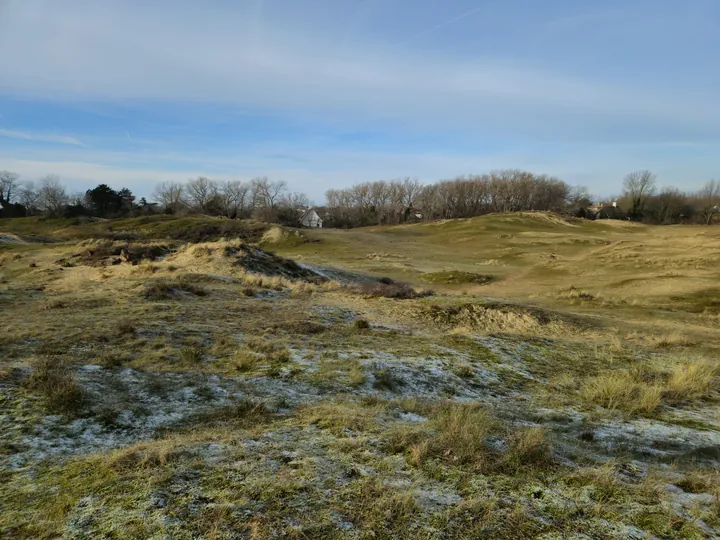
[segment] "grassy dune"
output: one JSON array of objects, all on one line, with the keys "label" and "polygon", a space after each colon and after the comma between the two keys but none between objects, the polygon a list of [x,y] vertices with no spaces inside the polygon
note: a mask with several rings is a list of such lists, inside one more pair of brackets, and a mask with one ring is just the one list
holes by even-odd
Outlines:
[{"label": "grassy dune", "polygon": [[116,221],[0,220],[0,538],[566,538],[710,538],[720,536],[720,365],[717,360],[720,343],[720,229],[697,227],[650,227],[622,222],[567,221],[551,214],[515,214],[393,227],[295,232],[252,222],[165,216]]}]

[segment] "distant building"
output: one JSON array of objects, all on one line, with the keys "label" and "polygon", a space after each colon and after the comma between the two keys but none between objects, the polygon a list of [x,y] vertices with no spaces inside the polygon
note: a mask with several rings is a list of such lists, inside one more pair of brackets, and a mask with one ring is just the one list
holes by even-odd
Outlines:
[{"label": "distant building", "polygon": [[310,228],[323,228],[323,220],[317,212],[312,208],[306,209],[301,209],[299,222],[303,227]]},{"label": "distant building", "polygon": [[413,222],[422,221],[423,217],[422,213],[411,205],[404,209],[403,214],[402,212],[404,222]]},{"label": "distant building", "polygon": [[595,217],[595,219],[624,219],[627,217],[624,211],[618,206],[617,202],[608,203],[602,202],[592,205],[587,208],[588,213]]}]

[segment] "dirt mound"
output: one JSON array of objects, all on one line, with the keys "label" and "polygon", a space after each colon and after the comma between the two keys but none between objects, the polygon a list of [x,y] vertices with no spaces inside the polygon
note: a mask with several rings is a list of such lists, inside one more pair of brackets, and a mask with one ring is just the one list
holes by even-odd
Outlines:
[{"label": "dirt mound", "polygon": [[241,245],[237,248],[226,247],[225,254],[235,258],[234,265],[239,266],[251,273],[259,274],[269,276],[279,276],[289,279],[306,281],[316,283],[321,283],[329,280],[320,274],[308,268],[302,267],[292,260],[284,258],[258,248],[246,245]]},{"label": "dirt mound", "polygon": [[436,284],[454,285],[465,284],[485,284],[489,283],[495,279],[494,276],[461,271],[443,271],[439,272],[426,273],[422,277],[423,280],[429,283]]},{"label": "dirt mound", "polygon": [[[152,261],[164,256],[171,252],[172,248],[166,245],[152,244],[148,245],[140,244],[130,245],[132,244],[113,242],[80,243],[84,248],[81,252],[76,253],[71,256],[77,263],[87,266],[110,266],[125,263],[136,265],[143,260],[147,260]],[[58,262],[68,263],[68,260],[63,259]]]},{"label": "dirt mound", "polygon": [[451,328],[465,328],[471,330],[526,333],[532,333],[549,330],[562,333],[580,331],[584,325],[566,316],[533,307],[499,303],[467,303],[457,306],[439,306],[435,305],[422,309],[420,315],[438,325]]}]

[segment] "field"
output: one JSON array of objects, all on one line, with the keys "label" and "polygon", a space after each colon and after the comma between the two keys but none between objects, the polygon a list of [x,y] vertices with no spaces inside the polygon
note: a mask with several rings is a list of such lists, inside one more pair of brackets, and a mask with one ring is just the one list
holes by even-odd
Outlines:
[{"label": "field", "polygon": [[552,214],[534,213],[350,230],[289,230],[250,221],[165,216],[89,222],[32,218],[0,221],[0,538],[717,538],[720,531],[720,228],[693,226],[653,227],[626,222],[566,220]]}]

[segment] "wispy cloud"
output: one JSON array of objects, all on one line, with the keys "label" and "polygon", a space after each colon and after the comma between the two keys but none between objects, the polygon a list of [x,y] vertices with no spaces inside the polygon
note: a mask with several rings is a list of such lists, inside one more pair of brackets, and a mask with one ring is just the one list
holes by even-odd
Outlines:
[{"label": "wispy cloud", "polygon": [[79,146],[85,146],[81,141],[69,136],[48,134],[44,133],[34,133],[4,129],[0,129],[0,137],[16,139],[39,142],[45,142],[70,145]]},{"label": "wispy cloud", "polygon": [[450,18],[428,28],[414,34],[400,43],[403,44],[408,44],[419,38],[432,33],[449,26],[459,21],[475,14],[486,8],[491,4],[494,3],[494,0],[488,0],[472,9]]},{"label": "wispy cloud", "polygon": [[[343,40],[327,19],[323,28],[312,27],[314,18],[299,8],[291,13],[269,12],[271,3],[239,3],[227,11],[194,9],[195,3],[185,3],[171,14],[145,2],[128,10],[123,2],[84,3],[36,1],[32,8],[21,2],[10,3],[0,24],[0,90],[17,95],[92,101],[147,100],[226,103],[254,109],[271,110],[285,115],[320,114],[346,122],[398,121],[412,129],[474,130],[479,124],[496,133],[498,129],[545,137],[577,137],[578,132],[591,133],[596,125],[614,121],[614,130],[623,133],[630,119],[642,118],[699,131],[720,133],[720,114],[716,99],[689,98],[671,85],[644,84],[642,80],[603,79],[601,74],[580,76],[557,65],[529,62],[509,49],[486,56],[455,55],[431,48],[405,47],[379,40],[353,41],[352,48],[336,46]],[[490,6],[488,18],[498,9],[499,2],[485,3],[420,31],[416,36],[439,31]],[[259,16],[262,10],[262,35],[257,37]],[[261,38],[248,48],[248,35]],[[488,19],[482,28],[493,25]]]}]

